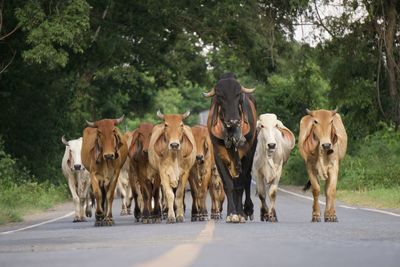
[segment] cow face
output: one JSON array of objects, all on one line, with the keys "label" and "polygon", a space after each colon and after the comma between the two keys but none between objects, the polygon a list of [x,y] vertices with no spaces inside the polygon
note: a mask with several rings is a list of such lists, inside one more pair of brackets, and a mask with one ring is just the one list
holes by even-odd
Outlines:
[{"label": "cow face", "polygon": [[203,164],[208,154],[209,150],[209,146],[207,136],[208,138],[208,132],[207,128],[197,126],[192,128],[192,132],[194,136],[197,150],[196,159],[197,164]]},{"label": "cow face", "polygon": [[245,141],[241,133],[241,125],[243,118],[243,93],[251,93],[255,90],[242,87],[233,74],[224,74],[213,89],[209,92],[204,94],[205,97],[216,97],[215,101],[216,105],[216,111],[220,121],[223,122],[225,147],[229,148],[233,145],[238,148]]},{"label": "cow face", "polygon": [[172,114],[164,115],[159,111],[158,110],[157,115],[160,119],[164,120],[164,135],[165,141],[167,144],[168,149],[174,151],[179,151],[181,148],[181,144],[183,139],[184,125],[183,120],[187,118],[190,114],[189,110],[186,113],[182,114]]},{"label": "cow face", "polygon": [[120,117],[122,118],[116,119],[104,119],[99,121],[93,122],[87,122],[90,127],[98,128],[97,129],[96,147],[97,153],[95,154],[100,154],[104,160],[112,160],[116,159],[120,156],[118,152],[122,144],[119,132],[116,126],[124,120],[124,116]]},{"label": "cow face", "polygon": [[82,138],[82,137],[78,139],[67,141],[63,135],[62,140],[62,142],[66,145],[66,149],[68,154],[68,158],[67,163],[68,167],[73,171],[79,171],[84,170],[81,159]]},{"label": "cow face", "polygon": [[334,117],[338,110],[329,111],[331,110],[319,110],[313,111],[307,110],[308,115],[312,116],[313,122],[313,134],[312,138],[319,143],[321,149],[329,153],[333,152],[332,147],[336,143],[337,139],[333,125]]},{"label": "cow face", "polygon": [[129,156],[132,158],[139,153],[142,153],[147,156],[151,136],[153,128],[153,124],[149,123],[143,123],[139,125],[139,126],[134,132],[131,145],[129,149]]},{"label": "cow face", "polygon": [[276,135],[281,133],[280,132],[277,128],[278,124],[277,116],[274,114],[261,114],[258,122],[259,134],[260,138],[265,145],[268,152],[274,152],[277,146],[277,140]]}]

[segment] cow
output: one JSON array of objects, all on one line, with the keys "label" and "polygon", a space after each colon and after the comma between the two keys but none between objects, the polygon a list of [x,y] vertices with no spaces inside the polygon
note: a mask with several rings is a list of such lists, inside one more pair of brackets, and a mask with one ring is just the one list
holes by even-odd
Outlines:
[{"label": "cow", "polygon": [[[132,141],[129,147],[129,154],[131,169],[131,174],[132,184],[137,183],[140,191],[137,193],[141,195],[143,202],[143,206],[141,213],[142,223],[157,222],[157,223],[161,222],[160,188],[160,177],[157,172],[152,172],[149,163],[149,153],[148,155],[150,140],[154,125],[150,123],[141,123],[138,127],[132,134]],[[152,206],[152,200],[154,200],[154,209]]]},{"label": "cow", "polygon": [[95,226],[112,226],[114,222],[112,215],[112,206],[116,186],[121,169],[127,157],[127,144],[125,138],[116,126],[123,121],[124,116],[117,119],[104,119],[94,122],[86,121],[88,127],[83,130],[83,139],[81,155],[83,165],[90,172],[91,184],[96,201]]},{"label": "cow", "polygon": [[300,153],[305,162],[309,180],[305,188],[306,191],[311,185],[314,202],[313,201],[312,222],[321,222],[320,209],[318,199],[320,190],[319,179],[325,180],[325,186],[326,204],[324,216],[325,222],[338,222],[336,214],[335,206],[336,188],[339,170],[340,161],[344,158],[347,148],[347,134],[340,115],[337,113],[337,109],[333,110],[314,110],[312,111],[307,109],[307,114],[300,120],[300,130],[298,144]]},{"label": "cow", "polygon": [[[257,145],[254,157],[252,169],[252,174],[256,181],[257,189],[257,193],[261,202],[260,215],[261,221],[277,222],[278,221],[275,208],[275,203],[279,181],[282,174],[283,167],[288,160],[291,152],[295,145],[295,136],[289,129],[284,126],[282,122],[278,120],[276,114],[261,114],[257,123],[258,134],[257,141]],[[270,208],[266,205],[266,185],[269,185],[269,192]]]},{"label": "cow", "polygon": [[[164,122],[154,126],[151,137],[149,147],[149,161],[153,171],[159,173],[161,180],[162,190],[167,202],[168,212],[167,223],[184,222],[184,193],[190,170],[195,162],[196,154],[196,144],[190,127],[183,124],[183,121],[190,115],[189,111],[183,114],[168,114],[164,115],[158,110],[157,115]],[[176,206],[176,216],[175,218],[174,201]],[[176,197],[174,194],[173,188],[176,189]]]},{"label": "cow", "polygon": [[200,125],[196,125],[191,128],[196,144],[196,149],[197,151],[195,164],[193,166],[190,172],[189,181],[191,189],[192,200],[192,211],[191,220],[194,221],[198,220],[203,221],[208,219],[208,216],[206,204],[206,199],[210,181],[212,174],[212,168],[215,164],[212,144],[209,136],[207,127]]},{"label": "cow", "polygon": [[[207,125],[214,149],[214,156],[217,168],[224,184],[224,188],[228,203],[226,222],[231,223],[243,223],[249,218],[253,221],[254,215],[253,204],[250,196],[251,174],[251,170],[256,144],[256,105],[255,100],[251,94],[255,90],[243,87],[236,79],[235,75],[231,73],[227,73],[222,75],[213,89],[206,93],[202,93],[206,97],[213,97],[208,118]],[[244,207],[242,201],[243,190],[246,194]]]},{"label": "cow", "polygon": [[82,138],[67,141],[63,135],[61,139],[65,146],[65,150],[61,165],[63,174],[67,178],[70,191],[73,199],[75,214],[73,222],[85,222],[87,217],[92,217],[92,203],[90,195],[90,175],[88,171],[82,166],[81,158]]},{"label": "cow", "polygon": [[130,182],[129,177],[129,163],[130,162],[126,161],[121,169],[117,184],[116,190],[119,191],[121,198],[121,209],[120,216],[131,215],[132,211],[131,207],[133,198],[134,197],[132,192],[133,192]]},{"label": "cow", "polygon": [[225,194],[223,186],[223,183],[219,174],[216,166],[213,166],[212,171],[212,175],[209,187],[209,191],[211,199],[212,206],[211,207],[211,219],[218,220],[218,219],[222,219],[222,213],[223,205],[225,198]]}]

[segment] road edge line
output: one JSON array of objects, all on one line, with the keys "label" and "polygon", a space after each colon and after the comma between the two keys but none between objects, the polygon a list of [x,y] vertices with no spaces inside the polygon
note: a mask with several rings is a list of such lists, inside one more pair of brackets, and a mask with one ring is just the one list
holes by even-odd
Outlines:
[{"label": "road edge line", "polygon": [[75,213],[74,211],[59,217],[52,219],[39,223],[32,225],[17,229],[3,232],[0,232],[0,235],[5,235],[21,231],[33,228],[50,223],[63,219],[69,217]]}]

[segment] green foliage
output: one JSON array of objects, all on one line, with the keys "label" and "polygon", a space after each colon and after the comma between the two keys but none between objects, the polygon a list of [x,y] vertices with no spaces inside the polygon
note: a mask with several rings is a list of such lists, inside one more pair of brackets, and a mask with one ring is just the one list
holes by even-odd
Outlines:
[{"label": "green foliage", "polygon": [[27,62],[43,64],[49,68],[53,69],[58,66],[65,67],[68,61],[69,55],[67,49],[71,49],[73,53],[83,53],[86,44],[85,36],[88,32],[90,26],[89,21],[89,6],[85,0],[71,0],[69,1],[56,1],[55,6],[54,14],[51,13],[47,14],[44,7],[47,1],[28,1],[23,8],[17,8],[15,14],[18,19],[23,30],[28,32],[26,42],[33,47],[24,51],[22,55]]},{"label": "green foliage", "polygon": [[35,210],[50,208],[54,204],[59,203],[66,200],[68,195],[66,184],[57,187],[49,182],[39,183],[35,181],[36,179],[30,175],[28,171],[20,166],[17,161],[4,151],[3,142],[0,137],[0,224],[11,222],[20,221],[23,215],[27,214]]}]

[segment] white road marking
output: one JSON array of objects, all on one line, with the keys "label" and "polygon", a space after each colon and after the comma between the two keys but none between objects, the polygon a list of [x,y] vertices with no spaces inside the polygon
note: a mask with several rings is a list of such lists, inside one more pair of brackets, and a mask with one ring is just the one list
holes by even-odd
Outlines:
[{"label": "white road marking", "polygon": [[[345,205],[338,205],[338,207],[347,209],[358,210],[356,209],[363,210],[378,213],[394,216],[396,217],[400,217],[400,214],[395,213],[387,211],[377,209],[369,208],[354,207]],[[311,197],[306,196],[290,191],[280,188],[278,188],[278,190],[295,196],[313,201],[313,198]],[[319,199],[319,203],[323,205],[326,205],[326,203],[320,200]],[[256,183],[253,179],[252,182],[255,186],[256,184]]]},{"label": "white road marking", "polygon": [[191,266],[196,259],[199,255],[204,245],[212,241],[215,227],[215,223],[212,219],[212,221],[208,221],[205,227],[199,234],[193,242],[188,243],[179,245],[170,250],[156,258],[147,262],[137,265],[143,267],[169,266],[180,267]]},{"label": "white road marking", "polygon": [[21,228],[14,230],[7,231],[3,232],[0,232],[0,235],[5,235],[21,231],[33,228],[46,224],[54,222],[62,219],[65,218],[72,216],[75,212],[71,212],[69,213],[64,215],[60,217],[59,217],[49,220],[36,224]]}]

